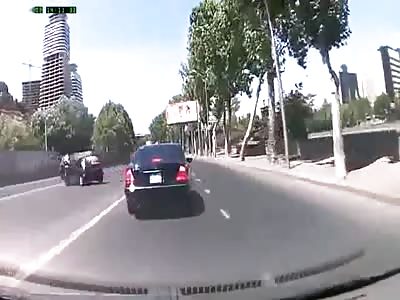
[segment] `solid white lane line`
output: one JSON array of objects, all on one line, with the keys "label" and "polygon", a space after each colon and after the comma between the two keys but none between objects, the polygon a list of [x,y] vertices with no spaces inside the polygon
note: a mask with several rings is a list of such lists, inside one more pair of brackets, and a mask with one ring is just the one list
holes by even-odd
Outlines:
[{"label": "solid white lane line", "polygon": [[197,182],[201,182],[201,179],[200,178],[196,178],[195,181]]},{"label": "solid white lane line", "polygon": [[125,199],[125,196],[122,196],[93,218],[87,223],[70,234],[66,239],[62,240],[56,245],[41,255],[37,258],[30,262],[21,266],[21,274],[19,274],[15,277],[20,281],[39,270],[46,264],[68,247],[71,243],[78,239],[81,235],[91,228],[97,223],[105,216],[109,213],[120,203]]},{"label": "solid white lane line", "polygon": [[28,195],[33,193],[43,191],[52,188],[64,185],[61,183],[57,184],[44,187],[34,189],[19,193],[7,196],[1,197],[0,198],[0,202],[3,201],[10,200],[21,196]]},{"label": "solid white lane line", "polygon": [[221,214],[227,219],[230,219],[230,214],[229,216],[228,212],[223,209],[220,209]]},{"label": "solid white lane line", "polygon": [[36,184],[49,181],[54,180],[58,178],[59,178],[59,176],[55,176],[55,177],[46,178],[44,179],[38,180],[27,182],[15,184],[4,186],[0,188],[0,191],[3,190],[7,189],[12,188],[23,186],[25,186],[29,185]]},{"label": "solid white lane line", "polygon": [[210,190],[209,189],[205,189],[204,192],[208,194],[210,194]]}]

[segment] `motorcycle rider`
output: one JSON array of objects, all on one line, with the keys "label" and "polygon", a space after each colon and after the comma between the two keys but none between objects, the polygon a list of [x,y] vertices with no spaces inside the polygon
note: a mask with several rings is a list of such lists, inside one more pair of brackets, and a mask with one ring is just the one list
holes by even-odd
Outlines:
[{"label": "motorcycle rider", "polygon": [[64,155],[63,160],[64,165],[69,164],[70,164],[70,157],[68,153]]},{"label": "motorcycle rider", "polygon": [[84,173],[86,169],[86,163],[87,165],[86,158],[87,157],[85,157],[81,159],[81,167],[83,171]]},{"label": "motorcycle rider", "polygon": [[61,158],[60,167],[60,171],[62,178],[64,177],[65,173],[65,166],[69,166],[71,163],[69,154],[68,153],[66,154]]}]

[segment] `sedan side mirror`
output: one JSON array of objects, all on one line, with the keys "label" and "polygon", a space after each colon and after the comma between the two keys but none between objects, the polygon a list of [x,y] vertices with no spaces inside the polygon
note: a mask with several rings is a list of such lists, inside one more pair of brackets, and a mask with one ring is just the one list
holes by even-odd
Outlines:
[{"label": "sedan side mirror", "polygon": [[192,163],[193,159],[192,157],[186,157],[186,162],[188,163]]}]

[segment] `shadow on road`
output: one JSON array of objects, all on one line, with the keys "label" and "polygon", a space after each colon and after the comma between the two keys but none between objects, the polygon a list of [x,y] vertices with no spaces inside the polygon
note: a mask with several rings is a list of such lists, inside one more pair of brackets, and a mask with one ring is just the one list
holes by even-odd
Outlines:
[{"label": "shadow on road", "polygon": [[[110,183],[110,181],[107,181],[99,182],[94,181],[92,182],[85,183],[83,187],[94,186],[102,185],[106,185]],[[80,186],[79,181],[79,179],[75,179],[77,180],[71,180],[69,186]],[[62,182],[64,182],[63,180]]]},{"label": "shadow on road", "polygon": [[200,194],[193,190],[186,195],[167,195],[162,193],[153,197],[147,201],[142,213],[136,216],[136,219],[141,220],[156,220],[177,219],[194,217],[199,216],[205,211],[205,206],[204,201]]}]

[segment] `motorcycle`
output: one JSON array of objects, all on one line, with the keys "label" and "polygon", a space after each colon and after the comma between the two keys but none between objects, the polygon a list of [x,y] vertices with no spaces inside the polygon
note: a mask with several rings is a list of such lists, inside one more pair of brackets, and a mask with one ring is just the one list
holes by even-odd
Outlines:
[{"label": "motorcycle", "polygon": [[66,186],[70,186],[72,182],[71,181],[71,165],[69,163],[65,163],[62,168],[61,174],[61,178],[64,182]]}]

